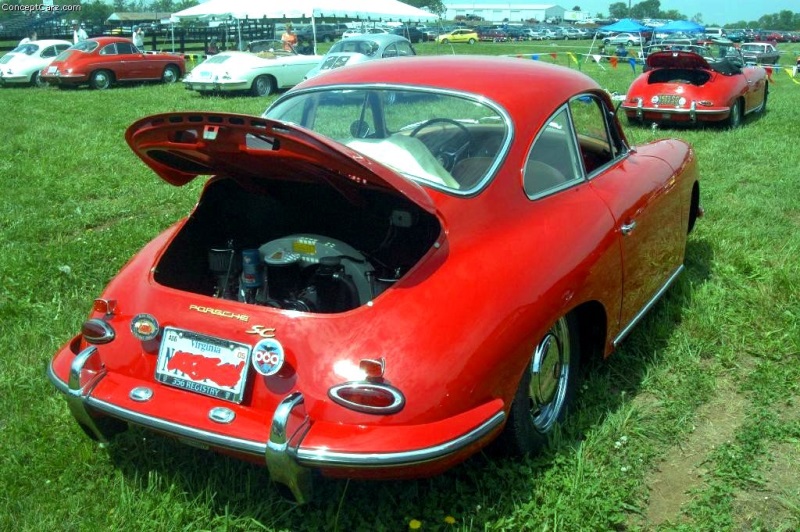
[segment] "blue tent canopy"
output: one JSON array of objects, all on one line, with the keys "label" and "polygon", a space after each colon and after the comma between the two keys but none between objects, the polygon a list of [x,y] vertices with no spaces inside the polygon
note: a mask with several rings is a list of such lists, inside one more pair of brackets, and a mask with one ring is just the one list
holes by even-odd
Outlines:
[{"label": "blue tent canopy", "polygon": [[679,32],[688,33],[701,33],[705,31],[705,27],[692,21],[682,20],[676,20],[654,29],[660,33],[675,33]]},{"label": "blue tent canopy", "polygon": [[610,25],[599,28],[604,31],[636,33],[653,30],[650,27],[643,25],[637,21],[632,19],[622,19]]}]

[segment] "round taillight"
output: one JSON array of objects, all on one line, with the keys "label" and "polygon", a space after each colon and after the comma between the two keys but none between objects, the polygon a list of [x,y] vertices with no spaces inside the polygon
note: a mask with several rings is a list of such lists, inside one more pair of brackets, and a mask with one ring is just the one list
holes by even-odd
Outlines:
[{"label": "round taillight", "polygon": [[115,337],[115,332],[109,323],[101,319],[93,318],[84,322],[81,327],[81,335],[87,343],[96,345],[110,343]]},{"label": "round taillight", "polygon": [[131,320],[131,331],[134,336],[141,341],[149,341],[157,338],[160,333],[160,328],[158,322],[154,316],[147,314],[138,314]]},{"label": "round taillight", "polygon": [[384,384],[360,382],[349,382],[332,387],[329,391],[329,395],[336,403],[349,409],[365,413],[386,415],[396,413],[404,407],[404,398],[401,392],[394,387]]}]

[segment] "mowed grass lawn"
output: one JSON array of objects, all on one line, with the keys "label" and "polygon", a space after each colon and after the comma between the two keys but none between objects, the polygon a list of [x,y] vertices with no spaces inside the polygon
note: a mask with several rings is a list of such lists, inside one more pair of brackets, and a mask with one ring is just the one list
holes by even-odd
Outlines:
[{"label": "mowed grass lawn", "polygon": [[[683,137],[695,145],[702,174],[702,198],[706,213],[689,240],[685,274],[607,362],[588,371],[576,413],[546,453],[519,461],[482,454],[438,478],[397,482],[319,481],[315,501],[301,508],[281,498],[264,469],[133,428],[104,449],[86,438],[45,376],[45,365],[58,347],[75,334],[103,286],[139,248],[194,206],[202,180],[178,189],[161,182],[128,148],[122,136],[127,125],[148,114],[185,110],[211,110],[260,114],[274,98],[202,98],[176,86],[148,85],[103,91],[10,89],[0,91],[3,138],[0,147],[0,329],[3,338],[0,380],[0,530],[403,530],[420,525],[423,530],[592,530],[649,529],[724,530],[729,529],[792,530],[800,527],[800,363],[800,178],[800,88],[783,70],[773,73],[768,112],[736,130],[625,128],[634,144],[669,136]],[[580,67],[609,90],[624,93],[634,74],[628,65],[602,70],[591,62]],[[544,62],[563,48],[508,44],[455,47],[457,53],[539,53]],[[502,71],[491,83],[502,83]]]}]

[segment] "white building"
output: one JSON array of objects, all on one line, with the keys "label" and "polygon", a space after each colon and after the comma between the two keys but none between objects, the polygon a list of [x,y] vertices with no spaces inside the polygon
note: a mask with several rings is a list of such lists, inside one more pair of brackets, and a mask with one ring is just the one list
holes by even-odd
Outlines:
[{"label": "white building", "polygon": [[566,9],[554,4],[535,4],[526,2],[522,0],[483,0],[475,1],[453,0],[443,0],[446,9],[444,18],[448,20],[464,17],[477,16],[486,21],[497,22],[505,21],[512,22],[518,22],[530,20],[536,20],[540,22],[551,20],[563,20]]}]

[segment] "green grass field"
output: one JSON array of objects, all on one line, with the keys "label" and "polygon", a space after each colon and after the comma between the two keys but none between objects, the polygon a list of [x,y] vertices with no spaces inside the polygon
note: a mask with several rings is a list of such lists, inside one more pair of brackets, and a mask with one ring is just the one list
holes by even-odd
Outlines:
[{"label": "green grass field", "polygon": [[[318,481],[315,501],[300,508],[280,497],[264,469],[133,429],[103,449],[85,437],[73,421],[64,401],[45,378],[45,366],[55,350],[76,332],[103,286],[143,244],[190,210],[197,198],[201,182],[177,189],[162,182],[138,160],[123,141],[124,128],[144,115],[179,110],[211,110],[260,114],[274,98],[202,97],[176,86],[151,85],[101,90],[0,89],[4,136],[0,149],[0,316],[3,344],[0,390],[0,530],[405,530],[419,525],[423,530],[795,530],[800,528],[800,478],[796,464],[800,449],[800,220],[800,132],[800,86],[783,71],[774,72],[767,114],[750,119],[738,130],[626,128],[634,144],[664,137],[682,137],[694,144],[700,163],[705,214],[689,239],[685,274],[607,362],[591,370],[581,391],[577,412],[544,454],[517,461],[482,454],[437,478],[396,482]],[[456,53],[539,54],[542,61],[570,64],[562,46],[523,43],[454,46]],[[635,74],[628,67],[581,63],[581,69],[609,90],[624,93]],[[784,65],[792,65],[799,45],[784,46]],[[419,47],[424,54],[443,51],[428,43]]]}]

